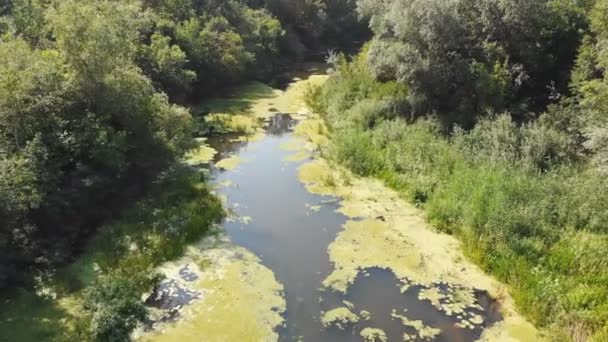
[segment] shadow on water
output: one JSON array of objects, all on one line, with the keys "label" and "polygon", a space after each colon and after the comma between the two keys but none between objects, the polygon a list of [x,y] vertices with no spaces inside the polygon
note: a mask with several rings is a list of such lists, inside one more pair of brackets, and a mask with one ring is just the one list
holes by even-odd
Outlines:
[{"label": "shadow on water", "polygon": [[[483,323],[473,329],[456,327],[458,319],[446,315],[427,301],[418,300],[418,296],[423,287],[413,286],[403,293],[399,290],[403,284],[389,271],[381,269],[371,269],[362,272],[346,294],[342,295],[321,289],[322,280],[333,270],[326,250],[348,218],[336,212],[336,204],[328,204],[330,197],[310,194],[299,181],[297,175],[300,163],[288,162],[285,158],[294,152],[282,150],[280,146],[293,138],[291,132],[296,122],[287,114],[277,114],[268,123],[266,129],[268,133],[263,139],[248,143],[235,141],[233,136],[223,136],[210,139],[210,144],[219,151],[218,160],[235,154],[243,161],[235,171],[212,170],[214,184],[232,184],[218,187],[218,193],[227,197],[229,209],[237,216],[251,218],[247,220],[228,220],[224,225],[233,242],[250,250],[260,257],[263,263],[273,271],[280,282],[284,285],[287,308],[285,315],[286,324],[279,330],[281,341],[344,341],[361,340],[359,333],[363,327],[383,328],[390,340],[403,340],[403,333],[416,334],[409,328],[404,326],[400,320],[391,316],[393,308],[401,313],[405,309],[409,318],[443,330],[434,340],[439,341],[473,341],[479,336],[483,327],[501,319],[496,304],[483,292],[475,291],[477,302],[482,308],[473,313],[483,316]],[[371,319],[357,324],[344,330],[323,327],[320,317],[323,312],[343,305],[342,300],[351,301],[357,313],[363,309],[371,313]],[[433,284],[440,290],[448,284]],[[310,208],[321,205],[318,211]]]}]

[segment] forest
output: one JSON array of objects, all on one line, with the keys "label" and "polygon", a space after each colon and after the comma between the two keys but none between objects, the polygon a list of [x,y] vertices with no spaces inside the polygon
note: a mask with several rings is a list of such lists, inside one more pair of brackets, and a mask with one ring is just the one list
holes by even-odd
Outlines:
[{"label": "forest", "polygon": [[[193,133],[201,128],[184,105],[190,99],[204,96],[248,78],[263,78],[287,59],[302,58],[341,36],[340,29],[348,30],[347,26],[332,26],[334,20],[359,27],[350,1],[334,2],[329,8],[320,2],[179,0],[123,1],[70,1],[16,0],[2,3],[0,22],[0,128],[1,132],[0,213],[1,220],[0,245],[3,251],[0,262],[0,288],[25,281],[30,267],[48,267],[66,260],[78,249],[79,242],[88,236],[117,209],[143,193],[148,184],[178,156],[191,146]],[[288,28],[283,28],[280,20],[290,23]]]},{"label": "forest", "polygon": [[[83,290],[85,319],[59,340],[124,341],[147,315],[140,298],[162,278],[154,268],[182,254],[187,243],[194,242],[224,216],[221,202],[206,185],[207,178],[184,168],[178,161],[214,130],[194,104],[255,79],[272,85],[276,76],[296,62],[324,60],[330,69],[327,83],[307,90],[306,103],[327,124],[330,143],[319,152],[359,176],[379,179],[421,210],[434,227],[461,240],[465,255],[492,276],[507,284],[519,311],[556,341],[608,341],[608,1],[604,0],[0,0],[0,288],[1,298],[36,289],[41,280],[54,277],[65,293]],[[74,261],[101,256],[104,277],[74,277]],[[113,249],[114,236],[126,234],[152,252],[130,255],[127,247]]]}]

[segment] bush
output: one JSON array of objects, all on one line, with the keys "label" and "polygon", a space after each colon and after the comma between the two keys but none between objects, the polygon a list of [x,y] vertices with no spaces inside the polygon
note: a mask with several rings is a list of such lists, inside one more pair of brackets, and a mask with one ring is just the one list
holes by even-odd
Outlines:
[{"label": "bush", "polygon": [[88,333],[94,341],[115,342],[130,341],[130,334],[137,324],[144,321],[147,317],[147,311],[141,299],[141,294],[152,289],[159,281],[159,275],[148,272],[137,273],[129,272],[128,274],[110,275],[99,278],[97,282],[85,291],[83,307],[90,321]]}]

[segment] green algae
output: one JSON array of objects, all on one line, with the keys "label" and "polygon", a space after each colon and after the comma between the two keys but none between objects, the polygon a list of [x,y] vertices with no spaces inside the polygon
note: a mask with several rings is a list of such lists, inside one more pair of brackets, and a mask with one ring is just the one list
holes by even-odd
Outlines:
[{"label": "green algae", "polygon": [[321,209],[322,208],[321,205],[314,205],[306,203],[305,205],[307,209],[308,209],[312,212],[319,212]]},{"label": "green algae", "polygon": [[402,314],[398,314],[394,309],[391,314],[393,318],[401,320],[402,324],[406,327],[412,328],[412,329],[416,330],[417,337],[423,340],[431,340],[440,334],[441,334],[441,330],[424,324],[421,320],[412,320]]},{"label": "green algae", "polygon": [[291,139],[287,141],[280,144],[280,148],[283,150],[288,151],[300,151],[304,142],[303,140],[299,139]]},{"label": "green algae", "polygon": [[369,327],[362,330],[361,329],[360,335],[363,339],[366,342],[387,342],[388,340],[386,334],[383,330],[375,328],[371,328]]},{"label": "green algae", "polygon": [[342,302],[348,309],[353,310],[354,310],[354,304],[352,302],[345,300],[342,301]]},{"label": "green algae", "polygon": [[286,157],[285,160],[291,162],[301,162],[310,158],[312,155],[310,152],[302,150],[303,151],[299,151]]},{"label": "green algae", "polygon": [[235,133],[245,133],[250,134],[256,132],[259,126],[257,118],[246,115],[240,114],[218,113],[209,114],[206,118],[207,122],[212,124],[219,125],[228,132]]},{"label": "green algae", "polygon": [[[180,319],[170,323],[161,323],[151,332],[138,331],[134,336],[137,340],[158,342],[167,341],[275,341],[279,338],[275,330],[283,321],[282,314],[285,310],[285,301],[282,295],[283,286],[277,282],[272,271],[265,267],[257,257],[242,247],[235,246],[226,241],[226,237],[208,238],[197,247],[191,247],[185,257],[175,262],[164,265],[160,269],[170,279],[182,282],[182,286],[202,294],[200,299],[180,309]],[[181,281],[177,274],[183,265],[188,265],[199,278],[194,282]]]},{"label": "green algae", "polygon": [[228,157],[219,161],[214,165],[217,167],[228,171],[232,171],[235,170],[242,161],[240,157],[235,155]]},{"label": "green algae", "polygon": [[535,327],[528,322],[518,317],[513,317],[513,318],[496,323],[484,331],[478,341],[481,342],[494,342],[498,341],[502,342],[539,341],[547,341],[547,339],[540,336]]},{"label": "green algae", "polygon": [[354,313],[349,308],[345,306],[346,307],[339,307],[326,312],[322,315],[321,319],[321,323],[326,327],[335,326],[342,330],[346,328],[346,326],[357,323],[359,321],[359,317]]},{"label": "green algae", "polygon": [[[314,75],[304,80],[295,79],[290,83],[285,91],[274,89],[259,82],[251,82],[235,89],[230,96],[207,100],[198,107],[194,112],[206,114],[205,121],[214,127],[219,127],[221,131],[244,134],[236,139],[240,141],[253,141],[261,139],[265,134],[263,128],[265,122],[278,113],[288,113],[297,118],[307,111],[304,100],[304,96],[311,86],[319,85],[328,78],[324,75]],[[304,158],[301,153],[297,159]]]},{"label": "green algae", "polygon": [[454,286],[448,283],[445,290],[442,290],[437,287],[426,288],[421,290],[418,296],[419,300],[427,300],[436,308],[448,316],[455,316],[460,321],[456,323],[457,327],[473,329],[482,324],[484,321],[483,317],[471,311],[471,309],[484,310],[478,303],[473,289]]},{"label": "green algae", "polygon": [[219,187],[223,187],[226,188],[234,186],[234,183],[230,180],[224,180],[217,184]]},{"label": "green algae", "polygon": [[361,221],[348,221],[343,231],[339,233],[336,239],[329,247],[330,260],[336,266],[334,270],[323,282],[324,286],[344,293],[354,281],[360,269],[377,267],[384,268],[391,268],[397,275],[409,275],[417,272],[422,260],[421,254],[403,242],[403,238],[397,231],[391,230],[387,224],[379,220],[368,219]]},{"label": "green algae", "polygon": [[[348,221],[328,249],[334,269],[323,282],[324,287],[345,293],[362,268],[377,267],[390,270],[405,284],[401,290],[405,291],[414,283],[433,289],[433,284],[439,282],[458,285],[461,291],[447,296],[438,292],[429,291],[421,295],[421,300],[430,300],[435,307],[450,315],[460,313],[467,308],[479,308],[472,294],[472,289],[484,290],[499,301],[504,321],[486,329],[488,336],[498,336],[507,340],[524,331],[525,341],[543,340],[541,334],[528,322],[516,312],[514,304],[505,285],[495,280],[463,256],[459,241],[454,237],[436,231],[426,221],[421,211],[401,199],[398,193],[384,185],[381,181],[354,176],[350,171],[319,157],[299,167],[298,177],[310,193],[338,197],[340,201],[338,212],[357,220]],[[328,131],[317,114],[307,113],[294,131],[296,135],[307,140],[312,146],[309,150],[321,150],[331,142],[325,136]],[[461,324],[467,328],[483,324],[483,317],[475,315],[462,315]],[[441,304],[440,299],[449,299],[445,305]],[[423,331],[430,334],[433,330]]]},{"label": "green algae", "polygon": [[230,113],[245,114],[250,113],[252,107],[258,102],[265,99],[270,99],[276,96],[277,92],[276,90],[261,82],[252,81],[233,89],[230,95],[206,100],[193,111],[196,113]]},{"label": "green algae", "polygon": [[365,310],[361,310],[359,314],[359,315],[363,321],[364,320],[367,321],[371,319],[371,313],[369,311]]},{"label": "green algae", "polygon": [[246,225],[250,224],[252,222],[252,218],[249,216],[243,216],[239,218],[239,222],[240,222]]},{"label": "green algae", "polygon": [[203,143],[201,143],[198,147],[193,150],[188,152],[185,157],[186,159],[186,163],[190,165],[197,165],[210,163],[213,159],[217,153],[217,151],[211,147]]}]

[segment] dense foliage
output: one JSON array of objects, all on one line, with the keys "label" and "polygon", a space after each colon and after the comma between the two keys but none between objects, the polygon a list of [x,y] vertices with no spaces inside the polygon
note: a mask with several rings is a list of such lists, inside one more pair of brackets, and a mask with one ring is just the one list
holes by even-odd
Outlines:
[{"label": "dense foliage", "polygon": [[529,110],[538,111],[567,91],[570,70],[583,31],[587,25],[587,19],[584,15],[585,1],[538,0],[472,0],[444,1],[440,0],[388,1],[363,0],[358,3],[361,14],[369,18],[375,35],[370,48],[370,69],[374,76],[382,80],[395,79],[409,86],[410,94],[408,101],[412,114],[420,116],[435,110],[448,125],[455,122],[470,127],[475,117],[488,111],[497,112],[508,110],[521,121]]},{"label": "dense foliage", "polygon": [[[16,270],[26,270],[33,264],[45,267],[64,260],[75,250],[75,244],[120,205],[121,200],[141,192],[140,186],[151,180],[175,155],[187,148],[191,141],[191,117],[187,110],[169,103],[167,96],[157,91],[150,80],[134,62],[144,21],[140,7],[135,3],[84,1],[62,1],[44,9],[42,34],[28,43],[15,19],[14,31],[6,33],[0,46],[0,167],[0,214],[2,225],[0,229],[0,244],[4,252],[0,264],[3,286],[9,280],[20,280]],[[44,2],[14,2],[15,10],[21,6],[44,6]]]},{"label": "dense foliage", "polygon": [[341,24],[362,27],[356,20],[353,1],[320,2],[316,1],[173,0],[61,0],[13,0],[0,3],[0,249],[0,287],[26,282],[31,269],[46,270],[69,259],[79,249],[78,245],[123,206],[144,193],[151,181],[192,143],[193,120],[188,110],[172,103],[198,99],[248,78],[267,76],[290,50],[282,20],[292,27],[291,40],[311,42],[307,49],[320,48],[329,31],[338,39],[341,29],[327,23],[331,20],[339,20]]},{"label": "dense foliage", "polygon": [[479,0],[439,1],[375,1],[359,0],[359,10],[370,17],[376,37],[350,62],[342,56],[331,56],[336,72],[323,87],[309,94],[309,103],[324,116],[332,131],[332,145],[323,153],[360,174],[378,177],[426,210],[429,218],[436,227],[460,237],[469,256],[485,269],[510,285],[519,308],[540,326],[547,327],[553,340],[604,341],[608,339],[608,264],[605,257],[608,252],[608,178],[606,174],[606,121],[608,110],[606,87],[606,42],[608,7],[605,1],[503,1]]},{"label": "dense foliage", "polygon": [[356,0],[246,0],[253,6],[266,8],[282,22],[285,30],[285,35],[280,44],[283,50],[292,55],[301,55],[318,52],[323,52],[327,49],[351,50],[369,37],[369,30],[365,21],[360,21],[356,13]]}]

